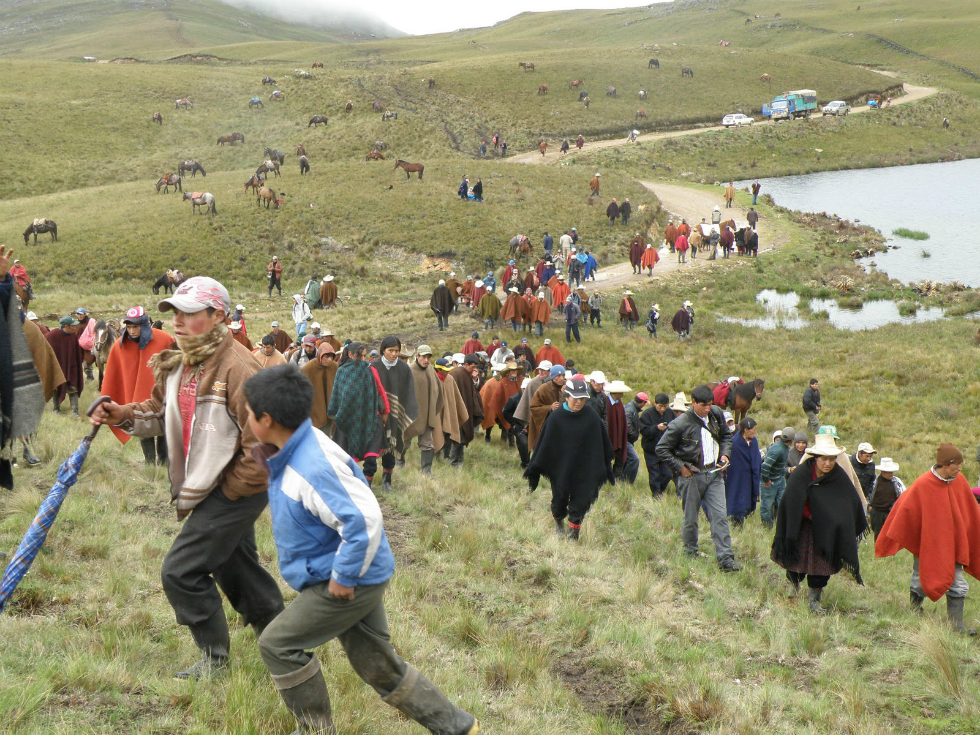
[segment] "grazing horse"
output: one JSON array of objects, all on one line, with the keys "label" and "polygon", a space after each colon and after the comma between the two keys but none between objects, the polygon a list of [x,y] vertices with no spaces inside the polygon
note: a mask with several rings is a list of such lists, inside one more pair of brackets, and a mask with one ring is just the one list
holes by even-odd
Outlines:
[{"label": "grazing horse", "polygon": [[[731,410],[738,425],[746,415],[754,400],[762,398],[765,381],[760,378],[749,382],[731,384],[726,398],[724,407]],[[710,383],[706,385],[714,391],[721,383]]]},{"label": "grazing horse", "polygon": [[196,174],[199,170],[205,178],[206,176],[206,172],[201,164],[199,164],[196,160],[188,159],[178,164],[178,174],[183,175],[187,172],[191,172],[192,177],[196,177]]},{"label": "grazing horse", "polygon": [[376,140],[374,144],[374,149],[379,150],[379,151],[384,150],[388,147],[386,142],[382,140]]},{"label": "grazing horse", "polygon": [[640,89],[638,95],[640,100],[643,100],[647,98],[647,93],[645,89]]},{"label": "grazing horse", "polygon": [[301,175],[305,175],[306,173],[311,171],[310,163],[308,159],[304,154],[298,158],[299,162],[300,170]]},{"label": "grazing horse", "polygon": [[436,82],[434,78],[428,78],[427,81],[427,88],[430,89],[434,89],[436,86]]},{"label": "grazing horse", "polygon": [[249,180],[245,182],[245,193],[247,194],[250,187],[254,193],[257,192],[259,187],[263,185],[265,178],[262,174],[256,173],[251,176]]},{"label": "grazing horse", "polygon": [[32,223],[23,233],[25,244],[27,244],[32,233],[34,237],[34,244],[37,244],[37,235],[41,233],[50,233],[52,242],[57,242],[58,238],[57,224],[52,220],[44,218],[36,218]]},{"label": "grazing horse", "polygon": [[400,159],[395,162],[395,169],[402,168],[406,173],[407,178],[410,179],[411,173],[416,172],[418,173],[418,180],[421,181],[423,177],[424,169],[424,165],[421,163],[410,163]]},{"label": "grazing horse", "polygon": [[241,142],[244,146],[245,140],[244,135],[238,132],[235,132],[230,135],[218,137],[217,145],[221,145],[228,144],[232,145],[236,142]]},{"label": "grazing horse", "polygon": [[254,107],[264,108],[264,104],[261,99],[257,97],[254,97],[249,100],[248,106],[250,110]]},{"label": "grazing horse", "polygon": [[313,75],[308,71],[302,70],[296,69],[298,70],[294,70],[294,77],[302,79],[312,79]]},{"label": "grazing horse", "polygon": [[298,144],[296,147],[296,155],[298,156],[302,156],[306,155],[306,151],[305,148],[302,144]]},{"label": "grazing horse", "polygon": [[583,101],[587,96],[588,98],[589,94],[587,90],[583,89],[579,92],[579,96],[578,101]]},{"label": "grazing horse", "polygon": [[519,63],[519,68],[523,68],[526,71],[535,71],[535,66],[533,62],[527,62],[523,61]]},{"label": "grazing horse", "polygon": [[277,199],[274,190],[264,186],[259,188],[257,196],[257,205],[260,206],[264,200],[266,209],[269,209],[270,203],[275,204],[274,209],[279,209],[281,200]]},{"label": "grazing horse", "polygon": [[385,110],[382,114],[382,121],[385,121],[393,119],[397,119],[398,115],[397,112],[390,110]]},{"label": "grazing horse", "polygon": [[606,95],[608,96],[615,97],[617,96],[617,92],[615,87],[610,85],[611,86],[607,86],[606,91]]},{"label": "grazing horse", "polygon": [[769,84],[771,86],[772,77],[769,73],[765,73],[760,76],[760,80],[761,82]]},{"label": "grazing horse", "polygon": [[188,98],[182,98],[175,100],[175,109],[182,109],[180,108],[189,109],[193,109],[193,104]]},{"label": "grazing horse", "polygon": [[637,120],[642,119],[640,118],[647,119],[648,118],[647,113],[642,109],[638,109],[636,112],[635,116],[635,120]]},{"label": "grazing horse", "polygon": [[311,68],[316,69],[320,69],[324,68],[323,62],[318,61],[313,63]]},{"label": "grazing horse", "polygon": [[516,260],[524,259],[528,258],[531,250],[531,245],[528,237],[523,235],[518,235],[511,239],[509,253],[509,257]]},{"label": "grazing horse", "polygon": [[353,109],[353,104],[352,100],[348,100],[348,101],[345,106],[345,113],[351,113]]},{"label": "grazing horse", "polygon": [[659,69],[660,65],[659,60],[655,58],[650,58],[648,64],[648,69],[653,68]]},{"label": "grazing horse", "polygon": [[584,84],[584,80],[573,80],[568,82],[568,89],[570,90],[575,89],[580,87]]},{"label": "grazing horse", "polygon": [[376,112],[382,112],[384,108],[383,104],[379,101],[375,101],[372,105],[372,110]]},{"label": "grazing horse", "polygon": [[163,120],[162,115],[158,112],[154,112],[152,118],[152,122],[158,123],[158,124],[162,126],[163,122]]},{"label": "grazing horse", "polygon": [[689,67],[682,67],[682,77],[688,77],[694,78],[693,70]]},{"label": "grazing horse", "polygon": [[99,389],[101,392],[105,369],[111,349],[121,336],[121,328],[118,319],[111,319],[107,320],[99,320],[96,324],[94,344],[92,349],[99,374]]},{"label": "grazing horse", "polygon": [[212,215],[217,214],[214,197],[210,192],[193,192],[191,193],[183,193],[183,200],[190,200],[192,204],[192,213],[203,205],[206,209],[204,210]]},{"label": "grazing horse", "polygon": [[155,282],[152,287],[153,294],[158,295],[161,289],[166,293],[173,293],[175,290],[186,278],[180,271],[176,270],[169,270],[158,278]]},{"label": "grazing horse", "polygon": [[284,101],[285,97],[284,93],[279,90],[274,90],[271,94],[269,99],[276,101]]},{"label": "grazing horse", "polygon": [[280,165],[278,161],[266,160],[256,169],[256,174],[265,174],[271,172],[277,177],[281,176],[279,169]]},{"label": "grazing horse", "polygon": [[365,160],[386,160],[386,159],[379,150],[375,149],[365,155]]},{"label": "grazing horse", "polygon": [[262,79],[262,85],[272,85],[274,86],[278,84],[277,81],[269,76],[267,76]]},{"label": "grazing horse", "polygon": [[538,90],[538,95],[547,95],[548,91],[549,88],[547,84],[540,84]]},{"label": "grazing horse", "polygon": [[318,127],[319,123],[320,124],[328,125],[328,120],[327,116],[317,114],[312,117],[308,123],[308,127],[311,126]]},{"label": "grazing horse", "polygon": [[285,154],[278,149],[273,149],[266,147],[263,153],[267,158],[272,160],[277,161],[281,164],[284,164]]},{"label": "grazing horse", "polygon": [[587,95],[582,101],[584,105],[585,109],[588,109],[590,104],[590,99]]},{"label": "grazing horse", "polygon": [[168,173],[159,179],[156,185],[157,194],[163,188],[165,193],[169,193],[169,188],[173,186],[175,193],[179,191],[182,192],[182,188],[181,177],[176,174]]}]

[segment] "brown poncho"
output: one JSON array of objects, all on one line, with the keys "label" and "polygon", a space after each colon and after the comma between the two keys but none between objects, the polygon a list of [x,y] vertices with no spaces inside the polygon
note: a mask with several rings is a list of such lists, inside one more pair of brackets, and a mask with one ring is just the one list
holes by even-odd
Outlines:
[{"label": "brown poncho", "polygon": [[59,387],[66,382],[64,374],[49,342],[45,339],[45,335],[34,322],[25,319],[22,325],[25,337],[41,382],[45,402],[49,401]]},{"label": "brown poncho", "polygon": [[448,317],[454,307],[455,299],[446,285],[439,285],[434,290],[430,302],[430,308],[435,312]]},{"label": "brown poncho", "polygon": [[460,366],[455,368],[449,373],[449,377],[454,381],[467,411],[468,419],[460,425],[460,444],[466,447],[473,439],[476,425],[482,422],[483,416],[483,408],[479,393],[471,375],[467,370]]},{"label": "brown poncho", "polygon": [[[418,416],[403,434],[406,448],[413,438],[420,436],[428,429],[432,430],[433,449],[437,452],[444,446],[446,429],[444,428],[443,421],[447,401],[443,384],[436,375],[436,371],[431,365],[423,369],[416,360],[412,360],[410,366],[412,376],[414,380],[416,398],[418,405]],[[456,383],[449,382],[454,388]]]},{"label": "brown poncho", "polygon": [[484,418],[482,424],[483,429],[489,429],[499,422],[500,426],[505,430],[510,430],[510,423],[503,417],[503,408],[509,398],[519,392],[519,383],[507,377],[498,377],[487,381],[479,392],[484,409]]},{"label": "brown poncho", "polygon": [[327,414],[335,376],[339,365],[334,361],[328,362],[326,366],[321,365],[320,359],[308,361],[301,369],[312,384],[314,389],[311,419],[314,427],[323,430],[331,427],[332,421]]},{"label": "brown poncho", "polygon": [[631,296],[627,296],[620,302],[619,313],[621,320],[637,322],[639,317],[635,302]]},{"label": "brown poncho", "polygon": [[530,307],[530,320],[533,322],[540,322],[545,326],[548,324],[551,312],[551,305],[542,298],[534,301]]},{"label": "brown poncho", "polygon": [[338,290],[335,283],[331,281],[332,282],[321,282],[319,290],[319,297],[322,308],[325,308],[334,306],[338,295]]},{"label": "brown poncho", "polygon": [[563,397],[562,386],[559,386],[550,379],[541,384],[533,396],[530,405],[530,418],[528,430],[528,448],[533,450],[545,422],[552,410],[552,405],[556,402],[562,403]]},{"label": "brown poncho", "polygon": [[512,320],[517,322],[521,322],[527,314],[528,306],[526,300],[518,294],[510,294],[503,306],[501,313],[502,318],[508,321]]},{"label": "brown poncho", "polygon": [[272,336],[275,341],[275,349],[284,355],[292,343],[292,340],[288,334],[280,329],[275,332],[270,332],[268,336]]}]

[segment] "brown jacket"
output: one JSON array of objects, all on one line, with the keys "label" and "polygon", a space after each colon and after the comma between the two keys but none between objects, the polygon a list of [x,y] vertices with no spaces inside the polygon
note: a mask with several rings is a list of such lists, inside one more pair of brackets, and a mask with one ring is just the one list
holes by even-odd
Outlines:
[{"label": "brown jacket", "polygon": [[556,402],[561,403],[563,399],[562,387],[555,384],[551,379],[540,385],[532,397],[530,405],[530,420],[528,430],[528,448],[533,450],[545,421],[552,411],[552,405]]},{"label": "brown jacket", "polygon": [[38,326],[33,321],[25,319],[22,325],[25,337],[41,382],[45,402],[49,401],[59,387],[66,382],[64,374],[51,346]]}]

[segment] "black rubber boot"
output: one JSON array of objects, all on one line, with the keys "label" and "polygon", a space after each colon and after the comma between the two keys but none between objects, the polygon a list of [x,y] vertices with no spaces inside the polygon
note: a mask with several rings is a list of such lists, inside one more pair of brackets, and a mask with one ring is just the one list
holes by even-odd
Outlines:
[{"label": "black rubber boot", "polygon": [[485,442],[487,443],[491,443],[492,435],[492,427],[489,429],[485,430],[484,436],[485,438]]},{"label": "black rubber boot", "polygon": [[404,676],[395,689],[382,699],[388,704],[428,729],[434,735],[477,735],[481,728],[474,716],[453,706],[439,689],[414,668],[408,665]]},{"label": "black rubber boot", "polygon": [[515,447],[515,442],[514,437],[512,434],[508,433],[506,435],[507,442],[509,447]]},{"label": "black rubber boot", "polygon": [[230,654],[230,637],[226,619],[223,610],[220,610],[202,623],[189,626],[190,631],[201,652],[201,658],[191,666],[175,674],[174,679],[191,680],[204,680],[221,677],[227,673]]},{"label": "black rubber boot", "polygon": [[336,730],[332,720],[330,700],[319,662],[315,657],[301,669],[286,675],[273,675],[272,679],[288,709],[297,720],[298,728],[292,735],[335,735]]},{"label": "black rubber boot", "polygon": [[964,623],[964,615],[965,597],[949,597],[947,594],[947,605],[948,617],[957,633],[966,633],[971,636],[977,636],[976,629],[967,629]]},{"label": "black rubber boot", "polygon": [[431,478],[432,474],[431,470],[434,454],[434,450],[421,450],[420,456],[421,472],[423,476]]},{"label": "black rubber boot", "polygon": [[922,607],[925,597],[910,589],[910,601],[912,610],[920,615],[923,613]]},{"label": "black rubber boot", "polygon": [[392,491],[392,485],[391,481],[392,473],[391,471],[383,471],[382,491]]},{"label": "black rubber boot", "polygon": [[451,454],[451,466],[458,468],[463,466],[464,458],[464,448],[462,445],[454,444]]},{"label": "black rubber boot", "polygon": [[808,591],[808,604],[811,611],[817,614],[827,614],[827,609],[819,604],[822,593],[822,588],[818,589],[810,588]]},{"label": "black rubber boot", "polygon": [[580,527],[571,526],[569,530],[568,537],[569,541],[578,541],[580,537]]},{"label": "black rubber boot", "polygon": [[61,404],[63,402],[54,397],[53,402],[53,411],[59,413],[61,412]]},{"label": "black rubber boot", "polygon": [[27,441],[22,440],[23,444],[23,457],[28,466],[36,466],[41,464],[41,460],[36,457],[31,450],[30,445]]},{"label": "black rubber boot", "polygon": [[150,438],[144,438],[140,439],[141,448],[144,455],[145,463],[148,465],[153,465],[157,462],[156,451],[156,439],[152,437]]},{"label": "black rubber boot", "polygon": [[72,414],[75,418],[79,418],[79,398],[77,394],[69,394],[69,400],[72,412]]},{"label": "black rubber boot", "polygon": [[559,537],[565,537],[567,533],[567,528],[566,523],[564,519],[555,519],[556,532]]}]

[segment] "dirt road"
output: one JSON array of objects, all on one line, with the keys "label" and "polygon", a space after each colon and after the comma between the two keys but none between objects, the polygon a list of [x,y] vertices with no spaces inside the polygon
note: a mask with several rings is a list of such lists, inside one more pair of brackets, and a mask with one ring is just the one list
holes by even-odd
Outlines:
[{"label": "dirt road", "polygon": [[[543,156],[537,150],[515,156],[509,160],[517,162],[534,164],[553,163],[562,158],[569,158],[597,150],[631,144],[626,138],[618,138],[588,142],[581,152],[573,148],[563,157],[555,146],[553,151]],[[646,133],[637,137],[637,142],[651,141],[700,134],[705,132],[725,130],[724,126],[707,126],[673,131]],[[892,101],[892,105],[906,104],[937,93],[937,88],[903,84],[904,95]],[[853,108],[851,114],[867,113],[871,108],[866,106]],[[755,126],[777,124],[770,121],[756,121]],[[816,122],[815,118],[810,122]]]}]

